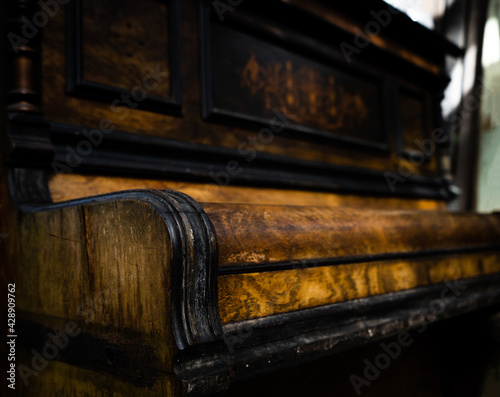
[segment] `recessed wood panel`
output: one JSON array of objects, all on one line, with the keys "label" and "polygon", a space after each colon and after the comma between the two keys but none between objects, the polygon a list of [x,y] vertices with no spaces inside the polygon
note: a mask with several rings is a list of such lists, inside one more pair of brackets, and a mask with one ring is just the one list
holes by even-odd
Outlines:
[{"label": "recessed wood panel", "polygon": [[[134,0],[86,0],[82,2],[83,66],[83,76],[85,80],[101,84],[114,86],[125,90],[129,90],[136,86],[141,86],[148,67],[161,70],[169,75],[171,71],[169,50],[170,46],[169,27],[169,7],[165,1],[147,0],[138,1]],[[171,93],[170,78],[165,78],[158,86],[149,90],[151,94],[161,97],[169,97]]]},{"label": "recessed wood panel", "polygon": [[[110,107],[111,103],[128,92],[120,89],[105,91],[105,85],[79,87],[89,91],[72,90],[69,96],[65,90],[65,70],[72,67],[74,61],[66,56],[64,50],[69,48],[64,33],[65,29],[76,31],[73,25],[67,24],[75,19],[71,16],[64,22],[65,17],[74,3],[70,3],[55,16],[44,30],[43,53],[43,89],[42,106],[45,116],[52,124],[63,123],[72,137],[74,131],[84,129],[90,130],[98,127],[102,119],[111,119],[116,132],[105,137],[105,142],[119,136],[118,131],[130,133],[130,139],[142,144],[151,136],[232,149],[234,154],[227,161],[236,159],[245,170],[257,167],[258,160],[247,163],[254,151],[294,159],[306,160],[367,170],[388,171],[398,174],[399,161],[396,157],[391,121],[389,125],[391,154],[361,149],[357,146],[344,146],[335,141],[317,141],[309,135],[296,136],[275,134],[273,141],[267,144],[260,142],[258,134],[262,126],[248,125],[226,125],[203,121],[200,94],[200,44],[199,20],[191,15],[198,15],[200,2],[182,1],[182,29],[183,117],[159,113],[166,105],[162,102],[158,104],[159,112],[153,114],[150,107],[129,108],[119,112]],[[434,178],[439,175],[433,158],[430,162],[414,168],[414,176]],[[110,159],[108,155],[101,156],[102,145],[95,147],[89,159],[95,166],[106,167]],[[338,172],[321,172],[330,176],[337,190],[346,192],[345,185],[336,181],[337,177],[345,177],[346,173],[342,170]],[[372,183],[352,175],[351,180],[373,195]],[[60,134],[53,133],[54,142],[61,147],[64,160],[68,141],[59,141]],[[123,164],[136,165],[129,158],[126,162],[111,165],[114,170],[123,169]],[[393,194],[382,177],[384,193],[392,197],[400,194]],[[193,174],[193,167],[183,164],[180,171]],[[115,154],[121,145],[110,141],[109,147]],[[170,162],[173,153],[164,151],[162,157]],[[397,186],[407,188],[413,183],[409,179]],[[151,147],[143,152],[151,160]],[[167,13],[172,17],[171,8],[175,2],[168,5]],[[188,154],[185,158],[194,159],[200,155]],[[420,191],[412,195],[430,197]],[[318,64],[330,67],[328,63],[315,60]],[[157,177],[148,169],[149,177]],[[231,177],[231,184],[239,183]],[[284,133],[293,132],[288,127]],[[167,180],[176,176],[168,174]],[[138,146],[133,148],[133,153],[137,152]],[[314,171],[313,178],[319,173]],[[77,145],[79,140],[72,140]],[[243,150],[245,158],[240,155]],[[391,112],[388,118],[393,119]]]},{"label": "recessed wood panel", "polygon": [[67,90],[69,94],[108,102],[116,109],[120,107],[131,109],[141,108],[164,113],[179,113],[181,104],[178,10],[176,0],[117,1],[113,0],[76,0],[68,5],[67,30]]},{"label": "recessed wood panel", "polygon": [[[311,139],[322,138],[387,150],[386,121],[384,115],[386,105],[383,80],[375,75],[323,59],[317,54],[306,54],[298,43],[293,49],[265,36],[270,32],[257,35],[234,24],[220,23],[213,18],[204,22],[205,49],[205,115],[214,119],[233,119],[241,123],[256,122],[268,127],[277,110],[287,115],[291,123],[281,134]],[[284,30],[279,33],[285,35],[288,31]],[[250,22],[257,26],[259,21]],[[313,40],[313,45],[321,46]],[[205,18],[209,19],[208,12]]]},{"label": "recessed wood panel", "polygon": [[430,124],[428,108],[429,108],[429,96],[424,92],[411,90],[404,87],[399,87],[395,97],[396,109],[396,113],[395,117],[398,136],[398,152],[405,156],[422,156],[427,159],[432,154],[427,152],[424,141],[430,137]]}]

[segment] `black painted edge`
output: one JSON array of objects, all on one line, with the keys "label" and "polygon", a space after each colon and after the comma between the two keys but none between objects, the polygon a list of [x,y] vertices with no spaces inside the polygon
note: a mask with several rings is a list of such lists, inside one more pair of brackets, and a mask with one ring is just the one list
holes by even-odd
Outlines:
[{"label": "black painted edge", "polygon": [[32,168],[15,168],[10,170],[7,174],[10,198],[15,205],[28,204],[44,204],[46,205],[52,202],[52,200],[48,184],[48,175],[46,171],[42,169]]},{"label": "black painted edge", "polygon": [[200,1],[199,12],[199,22],[200,54],[200,66],[201,98],[202,118],[207,120],[213,108],[213,98],[212,91],[213,93],[211,67],[212,63],[210,45],[211,47],[210,13],[211,15],[210,6],[202,1]]},{"label": "black painted edge", "polygon": [[[67,161],[69,149],[76,154],[78,144],[86,139],[82,133],[86,128],[57,123],[51,123],[51,139],[56,151],[53,164],[63,165],[70,172],[95,172],[122,175],[131,175],[188,180],[216,185],[245,185],[266,187],[302,189],[348,193],[353,192],[392,197],[428,198],[446,201],[450,196],[445,181],[441,178],[411,176],[394,186],[395,190],[391,191],[387,178],[387,171],[380,171],[329,164],[257,152],[253,159],[249,161],[247,154],[234,149],[197,144],[147,136],[142,136],[114,131],[108,134],[103,134],[103,140],[99,145],[93,146],[91,154],[87,156],[80,156],[80,163],[74,167],[68,166]],[[221,181],[220,173],[227,173],[227,166],[232,162],[236,162],[241,169],[239,173],[230,176],[229,181]],[[49,170],[52,164],[47,164]]]},{"label": "black painted edge", "polygon": [[355,300],[283,314],[223,325],[225,339],[230,353],[227,359],[230,366],[231,382],[238,381],[261,375],[359,347],[417,329],[417,334],[423,332],[433,323],[481,309],[500,305],[500,273],[471,279],[450,280],[436,285]]},{"label": "black painted edge", "polygon": [[[117,99],[123,94],[129,94],[130,90],[84,80],[83,62],[82,19],[82,0],[74,0],[67,4],[66,19],[67,63],[66,72],[66,94],[74,96],[109,103]],[[172,94],[168,99],[156,96],[149,96],[142,101],[137,103],[139,109],[180,116],[182,112],[182,99],[180,53],[180,11],[179,0],[165,0],[169,5],[169,30],[170,38],[171,86]]]},{"label": "black painted edge", "polygon": [[272,262],[253,264],[242,263],[235,266],[219,267],[218,275],[228,275],[269,272],[320,267],[345,265],[350,264],[375,262],[386,261],[401,259],[421,259],[430,258],[435,259],[445,257],[449,255],[455,255],[486,252],[500,252],[500,242],[495,245],[488,245],[465,247],[458,247],[435,250],[431,250],[400,252],[389,252],[381,254],[367,255],[359,255],[347,257],[340,257],[298,260],[294,261]]},{"label": "black painted edge", "polygon": [[[183,193],[172,191],[159,191],[151,190],[150,194],[157,196],[166,206],[159,211],[166,218],[173,249],[172,255],[173,259],[171,305],[174,336],[179,350],[176,358],[175,373],[182,380],[189,383],[190,396],[209,391],[213,393],[225,390],[228,385],[227,367],[224,360],[225,348],[221,323],[218,311],[217,274],[218,252],[215,230],[210,220],[196,201]],[[201,358],[206,355],[212,357],[207,367]]]},{"label": "black painted edge", "polygon": [[[389,153],[390,149],[389,140],[389,126],[386,111],[389,105],[387,96],[385,95],[387,80],[383,77],[354,66],[347,68],[330,51],[323,49],[322,45],[314,46],[315,50],[311,50],[311,43],[303,44],[295,36],[294,45],[301,51],[312,51],[317,59],[324,63],[326,58],[328,65],[337,67],[345,73],[353,75],[357,72],[356,77],[367,80],[377,85],[381,102],[380,119],[384,142],[378,142],[355,138],[328,131],[302,125],[288,125],[285,130],[287,137],[304,138],[322,143],[337,144],[347,147],[353,147],[362,148],[381,153]],[[216,122],[247,129],[268,127],[271,120],[246,114],[220,109],[214,104],[213,95],[211,40],[211,25],[213,18],[210,5],[201,0],[200,5],[200,20],[199,24],[200,34],[201,71],[202,95],[202,116],[205,121]],[[263,34],[288,45],[284,39],[270,30],[262,28],[258,31]],[[237,19],[233,23],[238,26],[239,30],[246,31],[249,24],[245,24],[234,15],[228,16],[228,20]],[[283,135],[282,132],[275,133]]]}]

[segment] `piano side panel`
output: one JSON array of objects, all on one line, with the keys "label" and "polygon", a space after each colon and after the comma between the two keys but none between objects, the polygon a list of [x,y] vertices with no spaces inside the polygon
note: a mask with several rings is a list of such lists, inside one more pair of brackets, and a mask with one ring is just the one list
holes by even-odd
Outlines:
[{"label": "piano side panel", "polygon": [[[173,358],[176,348],[173,341],[170,311],[170,256],[168,236],[164,222],[151,207],[145,204],[126,200],[118,202],[63,206],[58,209],[24,213],[20,217],[20,235],[22,247],[19,253],[19,262],[11,262],[9,281],[16,282],[16,329],[20,336],[16,363],[22,368],[17,375],[18,395],[49,395],[83,395],[96,396],[108,391],[120,396],[130,395],[145,396],[182,395],[182,388],[173,372]],[[54,357],[50,337],[62,333],[68,336],[65,344],[57,348]],[[36,352],[45,356],[36,360]],[[43,357],[50,357],[44,365]]]}]

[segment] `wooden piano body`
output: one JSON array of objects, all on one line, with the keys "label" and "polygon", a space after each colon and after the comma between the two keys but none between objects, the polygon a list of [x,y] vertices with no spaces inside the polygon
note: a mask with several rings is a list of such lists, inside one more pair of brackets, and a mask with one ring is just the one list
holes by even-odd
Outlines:
[{"label": "wooden piano body", "polygon": [[459,48],[378,0],[345,2],[148,0],[140,1],[54,0],[41,8],[36,1],[13,0],[3,3],[2,93],[1,288],[15,283],[16,378],[12,396],[133,396],[260,395],[473,396],[481,389],[485,367],[493,351],[500,292],[500,214],[448,213],[445,203],[455,195],[442,160],[450,139],[442,128],[440,104],[447,82],[445,56],[460,56]]}]

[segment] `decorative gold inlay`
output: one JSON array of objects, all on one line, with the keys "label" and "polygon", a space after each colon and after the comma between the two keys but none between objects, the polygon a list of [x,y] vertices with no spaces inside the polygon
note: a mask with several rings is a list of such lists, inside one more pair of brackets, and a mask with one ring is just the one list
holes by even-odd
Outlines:
[{"label": "decorative gold inlay", "polygon": [[367,118],[368,110],[360,94],[348,92],[343,86],[335,82],[335,77],[331,75],[326,78],[317,70],[304,66],[294,72],[292,61],[286,61],[284,65],[280,62],[265,66],[260,65],[253,53],[242,70],[238,71],[241,79],[241,86],[248,88],[253,97],[260,92],[264,93],[265,107],[270,110],[277,108],[286,109],[288,113],[294,116],[294,121],[298,123],[310,124],[326,130],[347,129],[353,129]]}]

